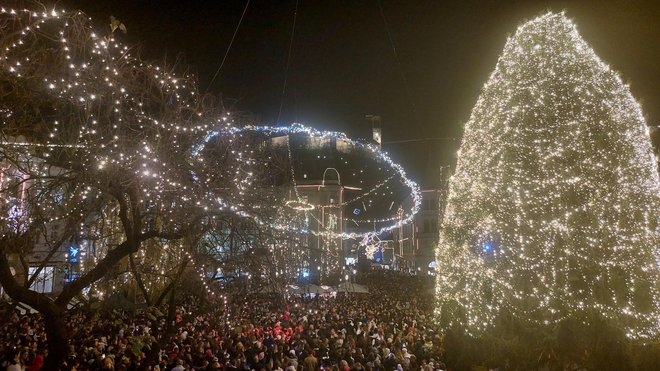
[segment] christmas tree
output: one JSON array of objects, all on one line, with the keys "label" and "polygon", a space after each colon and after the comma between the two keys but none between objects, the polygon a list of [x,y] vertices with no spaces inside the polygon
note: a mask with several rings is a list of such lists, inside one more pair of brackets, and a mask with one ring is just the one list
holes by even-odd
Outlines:
[{"label": "christmas tree", "polygon": [[659,258],[660,254],[660,180],[647,126],[639,105],[616,73],[599,59],[578,33],[575,25],[562,14],[548,13],[522,25],[508,41],[466,124],[455,173],[449,184],[449,192],[437,254],[437,317],[445,328],[461,328],[471,335],[481,335],[498,325],[504,316],[538,328],[549,328],[570,318],[587,318],[594,313],[624,329],[627,336],[633,339],[657,339],[660,326]]}]

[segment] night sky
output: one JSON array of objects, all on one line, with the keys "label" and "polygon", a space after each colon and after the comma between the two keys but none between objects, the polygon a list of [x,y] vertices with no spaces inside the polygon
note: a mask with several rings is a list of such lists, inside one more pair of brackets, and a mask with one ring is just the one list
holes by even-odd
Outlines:
[{"label": "night sky", "polygon": [[[620,73],[642,106],[649,125],[660,126],[660,1],[387,1],[367,0],[299,0],[286,92],[283,97],[282,91],[296,1],[252,0],[221,72],[209,88],[210,92],[221,94],[232,110],[252,112],[264,124],[275,124],[282,103],[281,123],[298,122],[321,129],[343,131],[353,138],[370,138],[371,125],[364,117],[370,113],[382,116],[384,142],[430,138],[448,138],[384,144],[384,148],[409,171],[412,177],[427,186],[438,180],[440,167],[454,162],[462,130],[482,87],[495,65],[508,36],[514,33],[518,25],[548,10],[564,11],[577,23],[579,31],[600,57]],[[235,1],[115,1],[63,0],[58,3],[67,10],[81,9],[93,18],[99,27],[106,25],[111,14],[126,24],[129,33],[118,37],[128,45],[141,44],[146,59],[166,58],[172,63],[181,54],[192,72],[198,74],[202,90],[206,89],[219,66],[247,0]],[[660,141],[660,130],[652,129],[656,144]]]}]

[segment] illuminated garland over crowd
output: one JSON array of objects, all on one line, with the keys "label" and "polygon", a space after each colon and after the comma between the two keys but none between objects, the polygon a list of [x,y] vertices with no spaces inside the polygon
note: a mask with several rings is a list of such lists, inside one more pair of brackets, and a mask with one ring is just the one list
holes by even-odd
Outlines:
[{"label": "illuminated garland over crowd", "polygon": [[508,41],[467,122],[455,173],[449,184],[449,194],[437,254],[437,314],[444,327],[460,325],[471,334],[480,334],[496,326],[500,317],[509,313],[519,320],[550,327],[567,318],[589,318],[588,313],[596,313],[616,322],[633,339],[657,339],[660,326],[659,258],[660,254],[660,181],[647,127],[640,107],[618,75],[599,59],[578,33],[575,25],[562,14],[549,13],[520,26]]},{"label": "illuminated garland over crowd", "polygon": [[[339,139],[357,147],[363,148],[389,166],[398,178],[409,190],[409,194],[413,201],[408,210],[401,216],[395,216],[373,219],[362,219],[356,222],[370,224],[392,222],[373,230],[368,230],[356,232],[336,232],[329,230],[318,231],[294,226],[289,223],[279,224],[271,224],[264,222],[256,215],[252,215],[246,211],[236,206],[229,208],[239,216],[248,216],[277,229],[319,235],[332,238],[353,239],[361,239],[368,235],[378,235],[389,231],[411,222],[421,205],[421,199],[419,187],[416,183],[407,177],[404,169],[398,164],[394,163],[388,155],[373,144],[359,142],[348,138],[345,134],[336,132],[318,130],[301,125],[297,124],[288,127],[254,126],[247,126],[242,128],[230,127],[221,131],[214,131],[207,135],[204,141],[193,149],[193,156],[198,155],[209,141],[217,137],[232,137],[243,134],[260,133],[269,136],[303,134],[312,138],[325,139]],[[391,180],[392,176],[373,186],[370,190],[350,200],[344,202],[336,207],[343,206],[361,199],[376,191],[386,183]],[[300,211],[305,213],[314,209],[314,205],[308,205],[301,200],[298,194],[296,200],[288,201],[289,205],[295,203]],[[291,169],[293,185],[297,195],[297,186],[293,169]],[[217,199],[218,204],[222,207],[227,207],[227,203],[222,199]],[[293,160],[289,151],[289,164],[293,167]]]}]

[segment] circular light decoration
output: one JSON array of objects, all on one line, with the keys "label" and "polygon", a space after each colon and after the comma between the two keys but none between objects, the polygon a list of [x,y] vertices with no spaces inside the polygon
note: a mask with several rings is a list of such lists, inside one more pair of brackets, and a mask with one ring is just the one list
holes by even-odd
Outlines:
[{"label": "circular light decoration", "polygon": [[294,210],[299,211],[309,211],[315,209],[315,206],[309,203],[302,200],[287,200],[285,203],[286,206]]},{"label": "circular light decoration", "polygon": [[[258,224],[286,231],[317,235],[328,238],[361,239],[369,235],[378,235],[409,223],[420,208],[421,198],[419,186],[406,176],[405,170],[377,146],[372,144],[350,139],[343,133],[317,130],[298,124],[287,126],[260,126],[228,127],[209,132],[202,141],[191,150],[192,161],[209,169],[205,175],[193,169],[192,178],[201,184],[207,184],[209,177],[219,178],[208,159],[215,156],[218,162],[232,161],[240,169],[225,176],[226,181],[239,186],[239,193],[251,194],[258,186],[253,181],[252,168],[267,168],[270,158],[283,153],[289,160],[290,172],[286,188],[290,190],[288,198],[279,200],[268,205],[246,205],[211,191],[207,193],[208,201],[212,201],[220,210],[229,210],[238,216],[251,218]],[[320,227],[316,229],[297,225],[291,219],[283,218],[279,221],[265,220],[255,209],[263,210],[277,204],[297,212]],[[311,171],[334,167],[324,160],[342,164],[341,178],[329,179],[319,175],[319,182],[310,186]],[[335,187],[340,197],[326,200],[308,198],[301,193],[308,192],[310,188]],[[343,228],[327,228],[327,219],[338,215]],[[260,157],[255,153],[271,147],[272,153]],[[212,143],[224,143],[223,150],[214,150]],[[302,151],[308,158],[309,164],[303,164],[300,159]],[[250,146],[238,145],[246,141]],[[303,139],[304,145],[295,141]],[[351,163],[358,158],[359,164]],[[190,166],[196,169],[200,166]]]}]

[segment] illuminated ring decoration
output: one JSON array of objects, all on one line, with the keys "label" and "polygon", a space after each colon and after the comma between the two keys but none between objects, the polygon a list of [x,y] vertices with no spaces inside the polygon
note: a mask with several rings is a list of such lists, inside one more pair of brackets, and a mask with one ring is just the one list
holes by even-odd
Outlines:
[{"label": "illuminated ring decoration", "polygon": [[[214,138],[227,135],[227,136],[247,132],[261,133],[269,136],[276,135],[305,134],[312,138],[325,139],[333,138],[344,141],[354,146],[364,148],[390,166],[401,181],[410,191],[413,201],[412,207],[399,218],[395,220],[387,218],[371,222],[391,221],[392,223],[375,230],[362,232],[340,233],[329,231],[314,231],[307,228],[292,227],[287,225],[271,224],[252,214],[234,205],[231,205],[221,198],[215,198],[216,202],[221,209],[230,211],[240,217],[252,218],[257,224],[266,225],[279,230],[316,235],[328,238],[355,239],[361,239],[371,235],[379,235],[410,223],[421,207],[421,193],[418,184],[407,177],[405,171],[402,166],[396,163],[384,152],[377,145],[356,141],[349,138],[343,133],[330,131],[323,131],[297,124],[289,126],[256,126],[234,127],[212,131],[208,133],[202,143],[193,148],[192,154],[195,158],[205,147],[208,142]],[[300,203],[299,206],[305,203]]]},{"label": "illuminated ring decoration", "polygon": [[285,206],[289,207],[294,210],[299,211],[308,211],[312,210],[316,207],[315,206],[309,203],[303,201],[293,200],[289,200],[285,202]]}]

